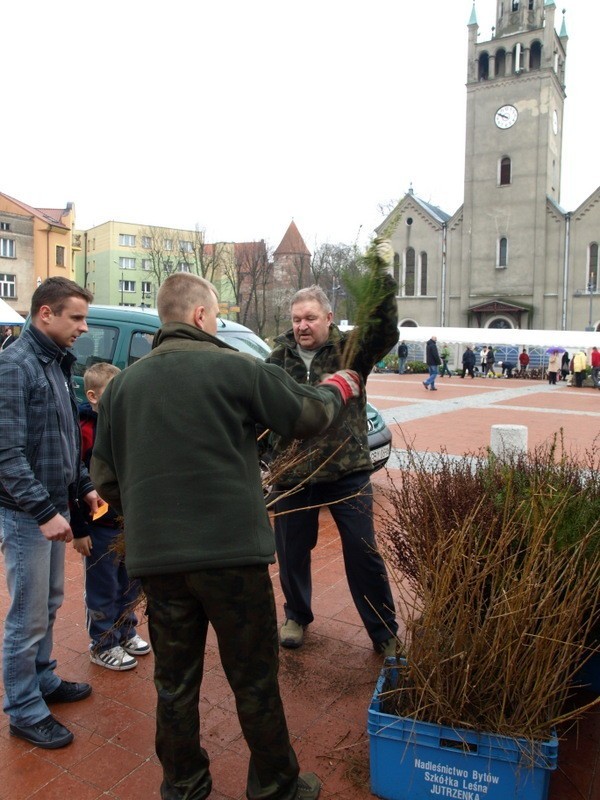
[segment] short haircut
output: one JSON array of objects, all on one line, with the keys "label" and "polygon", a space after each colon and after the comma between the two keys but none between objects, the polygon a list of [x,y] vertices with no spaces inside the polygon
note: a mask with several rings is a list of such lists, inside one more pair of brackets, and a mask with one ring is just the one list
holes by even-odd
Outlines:
[{"label": "short haircut", "polygon": [[98,362],[87,368],[83,376],[85,392],[92,390],[97,391],[105,387],[111,379],[115,377],[121,370],[117,366],[107,362]]},{"label": "short haircut", "polygon": [[73,281],[63,277],[50,277],[41,283],[34,292],[32,296],[30,312],[32,317],[36,316],[43,305],[49,306],[54,314],[60,315],[64,308],[67,300],[72,297],[80,297],[90,304],[93,300],[93,294],[86,288],[82,287]]},{"label": "short haircut", "polygon": [[214,285],[204,278],[190,273],[176,273],[171,275],[162,283],[157,296],[157,308],[161,323],[185,321],[193,309],[200,305],[205,306],[210,306],[218,296]]},{"label": "short haircut", "polygon": [[332,311],[331,305],[327,296],[323,289],[319,286],[315,284],[314,285],[298,290],[291,299],[290,304],[290,309],[292,309],[294,305],[301,302],[316,301],[322,308],[325,313],[328,313]]}]

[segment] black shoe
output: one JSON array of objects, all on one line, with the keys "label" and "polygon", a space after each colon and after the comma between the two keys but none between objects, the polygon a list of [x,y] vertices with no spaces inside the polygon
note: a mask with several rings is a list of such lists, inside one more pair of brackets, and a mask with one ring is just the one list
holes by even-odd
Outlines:
[{"label": "black shoe", "polygon": [[64,703],[75,702],[86,698],[92,693],[92,686],[86,683],[75,683],[62,680],[58,687],[50,693],[42,696],[44,700],[47,704],[54,703]]},{"label": "black shoe", "polygon": [[300,773],[297,780],[297,788],[294,800],[317,800],[322,786],[321,782],[315,773],[305,772],[307,773]]},{"label": "black shoe", "polygon": [[430,386],[430,391],[437,391],[437,389],[436,388],[432,386],[431,388]]},{"label": "black shoe", "polygon": [[422,383],[426,390],[430,389],[429,388],[429,385],[424,381]]},{"label": "black shoe", "polygon": [[28,726],[18,726],[11,724],[9,725],[11,735],[22,739],[44,749],[57,749],[65,746],[71,743],[74,737],[73,733],[56,720],[52,715],[48,715],[47,717],[32,725]]}]

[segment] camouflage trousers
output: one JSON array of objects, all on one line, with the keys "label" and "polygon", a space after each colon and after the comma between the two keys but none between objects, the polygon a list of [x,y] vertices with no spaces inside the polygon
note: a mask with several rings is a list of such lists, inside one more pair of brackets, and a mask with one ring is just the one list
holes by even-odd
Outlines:
[{"label": "camouflage trousers", "polygon": [[239,721],[250,752],[246,796],[251,800],[292,800],[296,794],[298,763],[291,745],[279,691],[278,676],[279,665],[276,617],[272,585],[266,564],[205,570],[187,573],[144,577],[141,582],[146,595],[150,637],[155,657],[154,681],[157,692],[156,750],[163,769],[162,800],[201,800],[210,794],[212,784],[207,753],[200,745],[199,695],[203,672],[206,637],[209,622],[215,629],[222,665],[235,697]]}]

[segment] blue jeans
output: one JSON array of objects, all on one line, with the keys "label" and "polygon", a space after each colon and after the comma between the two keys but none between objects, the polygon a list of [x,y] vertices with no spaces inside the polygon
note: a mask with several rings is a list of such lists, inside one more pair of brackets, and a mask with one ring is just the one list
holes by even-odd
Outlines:
[{"label": "blue jeans", "polygon": [[406,365],[407,357],[398,357],[398,373],[400,374],[404,374]]},{"label": "blue jeans", "polygon": [[57,612],[63,601],[64,591],[65,543],[47,541],[36,522],[28,513],[0,507],[0,531],[1,549],[4,556],[10,604],[5,622],[3,652],[4,710],[14,725],[27,726],[37,723],[51,713],[42,696],[53,691],[60,685],[60,679],[55,673],[56,661],[51,658],[53,642],[53,627]]},{"label": "blue jeans", "polygon": [[439,369],[437,365],[431,365],[428,367],[429,371],[429,377],[424,383],[429,386],[434,387],[436,376],[437,378]]},{"label": "blue jeans", "polygon": [[102,652],[118,645],[122,645],[136,634],[137,619],[133,611],[141,592],[141,586],[138,580],[129,578],[122,558],[111,549],[119,532],[117,529],[99,525],[90,525],[89,530],[93,547],[91,556],[85,558],[85,582],[86,622],[91,641],[91,649],[96,652]]}]

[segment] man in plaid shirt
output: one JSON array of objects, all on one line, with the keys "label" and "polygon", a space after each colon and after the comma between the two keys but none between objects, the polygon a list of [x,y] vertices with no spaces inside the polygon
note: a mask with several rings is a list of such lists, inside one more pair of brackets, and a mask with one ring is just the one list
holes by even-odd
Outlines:
[{"label": "man in plaid shirt", "polygon": [[33,293],[31,305],[31,325],[11,347],[0,353],[0,539],[11,602],[5,622],[3,656],[4,710],[10,719],[10,733],[40,747],[51,750],[70,744],[74,735],[51,715],[48,705],[55,702],[74,702],[90,695],[91,685],[64,681],[55,674],[56,661],[52,659],[53,625],[64,594],[65,543],[73,539],[69,518],[69,502],[85,501],[94,513],[98,507],[98,497],[82,464],[77,408],[71,382],[71,367],[76,358],[67,350],[87,327],[86,318],[92,293],[66,278],[48,278]]}]

